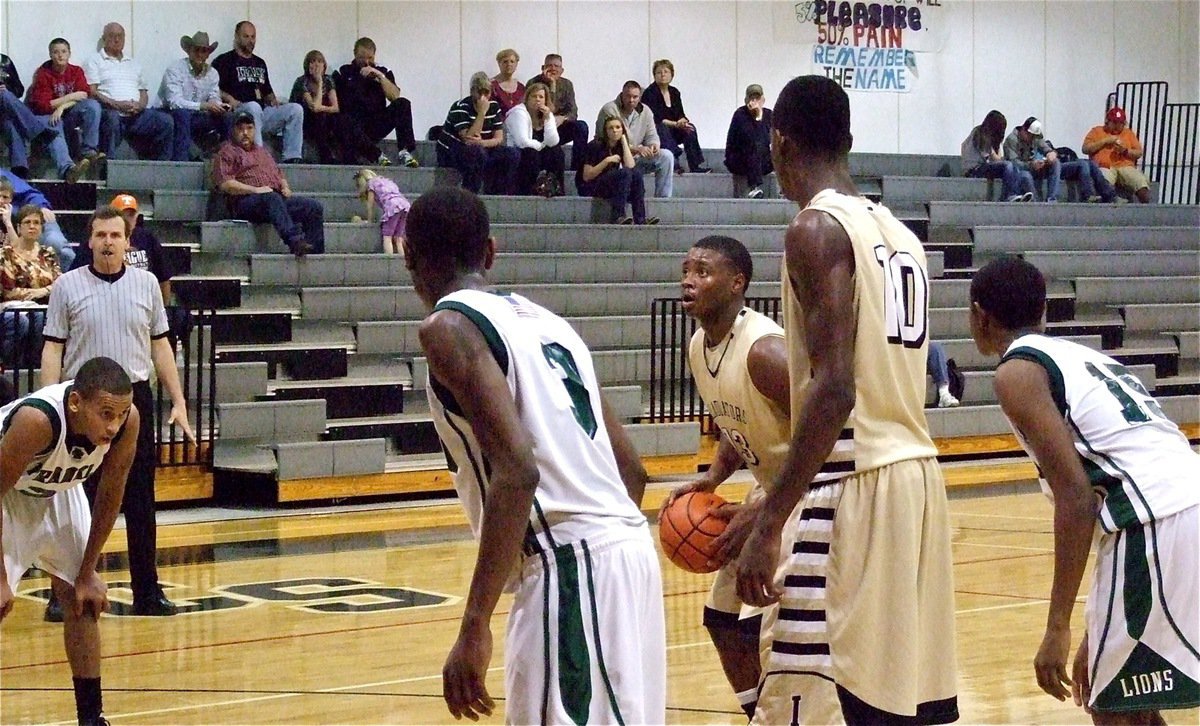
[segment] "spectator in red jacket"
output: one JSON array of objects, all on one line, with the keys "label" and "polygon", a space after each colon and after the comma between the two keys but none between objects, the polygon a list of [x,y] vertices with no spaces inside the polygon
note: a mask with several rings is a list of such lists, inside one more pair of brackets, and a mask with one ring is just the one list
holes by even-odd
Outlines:
[{"label": "spectator in red jacket", "polygon": [[58,126],[65,132],[72,129],[78,129],[80,136],[80,152],[93,166],[104,159],[105,155],[99,151],[99,130],[101,111],[99,103],[90,97],[90,89],[83,68],[69,63],[72,48],[67,40],[57,36],[49,44],[49,60],[42,64],[35,72],[27,98],[27,103],[37,116],[53,127]]}]

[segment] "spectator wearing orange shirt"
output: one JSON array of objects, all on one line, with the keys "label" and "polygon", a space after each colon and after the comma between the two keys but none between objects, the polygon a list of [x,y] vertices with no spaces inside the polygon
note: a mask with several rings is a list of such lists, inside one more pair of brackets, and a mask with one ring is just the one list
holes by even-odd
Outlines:
[{"label": "spectator wearing orange shirt", "polygon": [[1104,125],[1092,128],[1083,140],[1082,150],[1101,168],[1101,172],[1110,183],[1119,188],[1132,191],[1141,203],[1150,203],[1149,183],[1146,177],[1136,166],[1136,161],[1143,155],[1143,147],[1136,134],[1128,128],[1125,109],[1115,106],[1107,111]]}]

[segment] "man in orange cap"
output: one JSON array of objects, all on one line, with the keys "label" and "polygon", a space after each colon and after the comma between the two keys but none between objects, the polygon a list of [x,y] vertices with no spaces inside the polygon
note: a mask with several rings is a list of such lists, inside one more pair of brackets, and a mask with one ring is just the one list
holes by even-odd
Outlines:
[{"label": "man in orange cap", "polygon": [[1081,148],[1100,168],[1102,173],[1109,183],[1120,189],[1125,189],[1134,193],[1140,203],[1150,203],[1149,183],[1144,174],[1136,168],[1136,163],[1143,153],[1143,147],[1137,136],[1127,125],[1126,111],[1121,107],[1115,106],[1107,111],[1104,125],[1092,128],[1085,137]]}]

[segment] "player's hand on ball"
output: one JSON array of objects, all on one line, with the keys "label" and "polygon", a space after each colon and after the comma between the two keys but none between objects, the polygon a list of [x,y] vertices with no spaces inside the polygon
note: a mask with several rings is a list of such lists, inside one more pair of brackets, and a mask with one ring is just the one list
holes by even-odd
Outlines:
[{"label": "player's hand on ball", "polygon": [[737,577],[737,589],[739,597],[744,603],[758,607],[766,606],[779,601],[782,591],[774,582],[781,536],[781,528],[769,527],[756,519],[754,528],[743,545],[735,569]]},{"label": "player's hand on ball", "polygon": [[77,617],[87,615],[93,618],[98,618],[101,613],[108,611],[110,606],[107,597],[107,584],[93,571],[80,573],[74,584],[74,602],[72,606]]},{"label": "player's hand on ball", "polygon": [[1071,635],[1069,628],[1048,628],[1034,661],[1038,685],[1047,693],[1062,702],[1073,694],[1067,687],[1073,685],[1066,671],[1066,664],[1069,652]]},{"label": "player's hand on ball", "polygon": [[491,715],[494,707],[494,702],[487,691],[485,683],[486,672],[492,655],[492,636],[487,626],[473,629],[463,628],[443,667],[443,696],[450,712],[458,720],[464,716],[476,722],[480,715]]},{"label": "player's hand on ball", "polygon": [[711,493],[715,490],[716,486],[710,486],[702,480],[696,480],[679,486],[673,489],[668,495],[661,506],[658,513],[660,519],[664,511],[677,499],[685,494],[698,491]]},{"label": "player's hand on ball", "polygon": [[716,554],[715,560],[722,565],[737,559],[741,552],[746,540],[749,536],[757,519],[761,505],[761,499],[759,503],[745,504],[726,504],[712,514],[725,519],[730,523],[714,543]]}]

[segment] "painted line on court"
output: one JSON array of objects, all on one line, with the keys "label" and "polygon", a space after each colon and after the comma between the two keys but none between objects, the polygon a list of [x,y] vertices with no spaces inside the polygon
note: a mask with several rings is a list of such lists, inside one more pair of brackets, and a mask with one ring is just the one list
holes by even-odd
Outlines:
[{"label": "painted line on court", "polygon": [[[329,694],[385,686],[401,685],[433,680],[440,680],[443,676],[439,674],[420,676],[367,683],[330,687],[307,692],[283,693],[241,698],[132,712],[120,713],[121,720],[146,716],[152,716],[194,710],[278,700],[316,694]],[[668,651],[696,647],[703,645],[711,645],[710,640],[666,646]],[[77,722],[73,719],[59,722],[53,722],[50,726],[71,726]],[[495,666],[488,669],[488,673],[503,671],[503,666]]]}]

